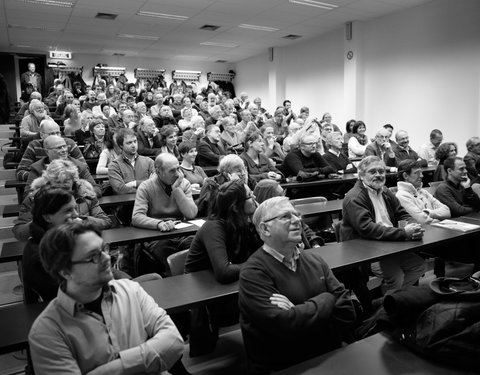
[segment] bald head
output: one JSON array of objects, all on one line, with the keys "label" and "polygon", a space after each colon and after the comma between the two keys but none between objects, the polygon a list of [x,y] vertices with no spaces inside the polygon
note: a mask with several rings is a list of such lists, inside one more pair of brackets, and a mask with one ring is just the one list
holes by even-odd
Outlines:
[{"label": "bald head", "polygon": [[68,155],[68,148],[65,141],[62,137],[55,135],[50,135],[45,138],[44,143],[44,148],[46,151],[50,161],[58,159],[63,159],[63,160],[67,159]]},{"label": "bald head", "polygon": [[42,139],[46,139],[48,136],[52,136],[52,135],[56,136],[60,136],[61,135],[59,126],[56,122],[51,119],[44,119],[46,120],[42,120],[39,127],[40,135]]},{"label": "bald head", "polygon": [[404,148],[408,146],[409,144],[409,137],[407,132],[403,130],[399,130],[396,134],[395,136],[397,144],[402,147]]},{"label": "bald head", "polygon": [[154,163],[156,172],[158,177],[164,184],[168,185],[172,185],[176,181],[180,174],[180,169],[179,163],[177,159],[173,154],[167,153],[160,153],[156,158]]}]

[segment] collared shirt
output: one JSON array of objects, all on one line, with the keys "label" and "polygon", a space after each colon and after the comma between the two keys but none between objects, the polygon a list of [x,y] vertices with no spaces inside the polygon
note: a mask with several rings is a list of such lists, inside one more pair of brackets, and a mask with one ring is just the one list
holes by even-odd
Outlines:
[{"label": "collared shirt", "polygon": [[418,151],[418,156],[426,160],[430,164],[431,164],[437,161],[436,160],[435,154],[438,147],[437,145],[437,147],[430,142],[427,143],[422,145],[421,145]]},{"label": "collared shirt", "polygon": [[375,217],[375,222],[383,225],[387,227],[394,227],[389,217],[385,201],[382,194],[382,189],[378,191],[364,184],[365,188],[366,188],[371,201],[374,207]]},{"label": "collared shirt", "polygon": [[296,272],[297,266],[297,262],[300,256],[300,254],[304,247],[304,243],[299,243],[295,248],[291,258],[288,258],[281,254],[277,251],[271,247],[266,244],[263,245],[263,250],[269,254],[275,259],[279,261],[279,262],[283,264],[289,269],[294,272]]},{"label": "collared shirt", "polygon": [[329,149],[328,152],[329,152],[336,156],[337,157],[341,156],[340,155],[340,151],[336,151],[332,149]]},{"label": "collared shirt", "polygon": [[87,373],[107,363],[113,367],[109,373],[139,374],[166,371],[179,359],[183,351],[183,339],[168,315],[143,289],[138,283],[126,279],[110,281],[104,292],[101,306],[103,317],[85,308],[83,304],[77,302],[60,289],[56,298],[51,302],[34,323],[29,335],[29,341],[35,372],[41,374],[66,373]]}]

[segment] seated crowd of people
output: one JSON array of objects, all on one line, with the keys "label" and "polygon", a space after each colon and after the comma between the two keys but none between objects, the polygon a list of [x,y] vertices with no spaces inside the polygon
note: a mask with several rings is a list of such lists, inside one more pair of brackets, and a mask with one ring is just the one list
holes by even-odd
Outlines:
[{"label": "seated crowd of people", "polygon": [[[27,146],[16,172],[18,180],[28,183],[13,232],[18,241],[27,241],[23,257],[22,276],[27,300],[54,300],[36,321],[29,336],[34,368],[39,373],[52,373],[69,367],[83,373],[132,373],[170,370],[173,375],[187,373],[182,364],[183,340],[190,332],[183,316],[168,316],[131,278],[152,270],[163,277],[172,276],[167,257],[186,249],[185,273],[211,269],[218,283],[239,282],[239,294],[222,305],[209,304],[209,324],[217,327],[227,321],[240,321],[250,374],[268,374],[353,341],[353,329],[376,311],[367,284],[370,271],[382,278],[386,294],[417,283],[426,270],[424,256],[414,253],[391,256],[371,265],[334,273],[314,250],[326,242],[301,216],[286,196],[280,182],[341,178],[342,174],[358,173],[358,181],[333,184],[326,198],[343,200],[342,220],[339,226],[339,241],[361,238],[388,241],[413,241],[422,239],[425,224],[480,210],[480,137],[469,138],[465,158],[457,157],[457,144],[443,141],[442,131],[434,128],[428,141],[416,151],[411,148],[408,132],[399,129],[392,140],[393,125],[387,124],[378,129],[373,140],[367,136],[364,121],[348,120],[344,134],[327,112],[321,120],[310,116],[307,106],[295,114],[289,99],[269,113],[257,96],[251,103],[246,92],[234,99],[229,92],[218,90],[169,94],[167,89],[148,85],[139,92],[132,84],[123,92],[115,87],[94,86],[83,95],[58,85],[44,103],[39,92],[33,92],[18,114],[21,135]],[[178,221],[203,218],[207,220],[194,236],[170,237],[122,249],[135,266],[122,269],[122,263],[111,261],[108,246],[102,241],[101,230],[123,225],[167,232],[174,230]],[[97,201],[104,194],[135,194],[134,206],[119,206],[106,214]],[[463,251],[438,250],[441,259],[480,265],[479,257],[467,245]],[[440,182],[433,195],[422,186],[422,167],[436,167],[433,179]],[[291,191],[289,197],[318,196],[314,187]],[[397,191],[385,187],[387,171],[398,174]],[[98,159],[95,172],[88,169],[87,160]],[[215,167],[218,173],[208,178],[203,168]],[[109,176],[101,185],[95,181],[93,174]]]}]

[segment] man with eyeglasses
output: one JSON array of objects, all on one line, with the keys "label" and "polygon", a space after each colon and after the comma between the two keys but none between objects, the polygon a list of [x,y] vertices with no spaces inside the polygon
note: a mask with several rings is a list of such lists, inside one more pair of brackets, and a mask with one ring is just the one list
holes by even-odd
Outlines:
[{"label": "man with eyeglasses", "polygon": [[43,104],[40,100],[34,99],[30,102],[29,109],[29,115],[25,116],[22,120],[20,126],[20,137],[34,137],[38,135],[39,129],[40,124],[42,120],[47,119],[51,119],[47,114]]},{"label": "man with eyeglasses", "polygon": [[263,202],[254,213],[253,221],[257,231],[264,243],[247,261],[240,272],[239,293],[240,323],[248,360],[248,374],[267,374],[275,370],[279,370],[336,348],[340,347],[344,335],[352,325],[356,316],[349,293],[335,277],[325,262],[314,250],[303,250],[302,241],[302,228],[300,215],[286,197],[274,197]]},{"label": "man with eyeglasses", "polygon": [[[59,125],[51,119],[45,119],[40,123],[39,132],[40,139],[35,139],[29,142],[16,171],[16,176],[19,181],[27,181],[31,166],[34,163],[41,158],[47,156],[47,155],[44,145],[45,138],[52,135],[60,136],[61,134]],[[75,159],[82,163],[86,163],[82,153],[78,147],[75,141],[69,138],[64,139],[68,147],[68,153],[70,157]]]},{"label": "man with eyeglasses", "polygon": [[329,178],[338,177],[334,174],[338,171],[327,162],[317,151],[317,143],[318,139],[312,134],[308,133],[304,133],[299,139],[298,148],[292,150],[288,153],[283,162],[282,167],[285,176],[299,176],[303,178],[307,177],[314,178],[320,178],[325,177]]},{"label": "man with eyeglasses", "polygon": [[382,160],[383,160],[387,167],[396,167],[396,161],[395,154],[393,150],[392,146],[389,140],[390,134],[388,130],[382,127],[377,132],[375,138],[375,142],[370,143],[367,147],[365,151],[365,156],[378,156]]},{"label": "man with eyeglasses", "polygon": [[[424,229],[407,212],[401,205],[393,192],[385,186],[386,164],[377,156],[366,156],[358,166],[359,179],[354,187],[346,194],[343,204],[342,212],[343,218],[340,229],[340,236],[342,241],[358,238],[387,241],[422,240]],[[379,263],[386,290],[391,291],[416,284],[425,271],[423,258],[413,253],[404,253],[406,254],[393,255],[383,259]]]},{"label": "man with eyeglasses", "polygon": [[77,166],[80,178],[86,180],[91,183],[98,197],[102,197],[101,189],[95,181],[89,171],[87,164],[69,156],[69,147],[66,142],[66,140],[58,135],[50,135],[44,139],[43,144],[47,156],[45,156],[31,165],[27,180],[27,186],[25,192],[25,197],[28,192],[30,186],[33,180],[41,176],[43,172],[51,161],[58,159],[69,160]]},{"label": "man with eyeglasses", "polygon": [[164,310],[135,282],[125,279],[113,280],[110,256],[99,231],[92,224],[78,223],[68,223],[53,229],[46,233],[40,244],[40,257],[45,269],[60,285],[57,297],[45,309],[34,323],[30,331],[29,340],[34,370],[38,374],[69,373],[110,374],[158,373],[182,366],[180,360],[183,350],[183,340],[173,322]]}]

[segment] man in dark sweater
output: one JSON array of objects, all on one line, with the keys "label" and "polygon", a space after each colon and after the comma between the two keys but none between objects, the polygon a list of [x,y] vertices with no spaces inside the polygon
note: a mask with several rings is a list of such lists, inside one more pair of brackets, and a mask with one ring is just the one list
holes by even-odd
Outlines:
[{"label": "man in dark sweater", "polygon": [[215,125],[209,125],[206,129],[206,136],[198,143],[197,150],[198,150],[197,161],[198,165],[202,167],[217,166],[221,158],[227,154],[223,146],[222,141],[220,135],[220,128]]},{"label": "man in dark sweater", "polygon": [[365,151],[365,156],[377,156],[384,161],[387,167],[396,167],[396,161],[395,154],[393,150],[392,146],[389,140],[390,134],[388,130],[384,128],[382,128],[377,131],[375,138],[375,142],[370,143],[367,147]]},{"label": "man in dark sweater", "polygon": [[301,244],[301,222],[300,215],[285,197],[276,197],[265,201],[256,210],[253,221],[264,245],[250,257],[240,272],[239,293],[240,323],[248,360],[249,374],[267,374],[274,370],[279,370],[336,348],[340,347],[343,335],[355,320],[355,313],[350,297],[344,287],[334,276],[328,266],[314,250],[303,251]]},{"label": "man in dark sweater", "polygon": [[409,146],[409,137],[407,132],[403,130],[399,130],[395,136],[397,144],[394,148],[395,155],[397,164],[403,160],[409,159],[414,160],[419,162],[420,167],[427,167],[428,165],[427,161],[419,157],[417,153]]},{"label": "man in dark sweater", "polygon": [[444,163],[444,168],[447,174],[447,179],[439,185],[434,195],[438,200],[448,206],[451,213],[451,217],[457,217],[468,214],[472,212],[480,210],[480,198],[471,188],[472,183],[467,174],[468,174],[465,162],[460,157],[446,159]]},{"label": "man in dark sweater", "polygon": [[324,175],[327,177],[331,174],[335,173],[336,169],[329,165],[321,155],[317,151],[317,141],[315,136],[308,133],[306,133],[299,139],[299,147],[289,152],[286,157],[282,165],[282,170],[286,176],[297,176],[299,172],[315,173]]}]

